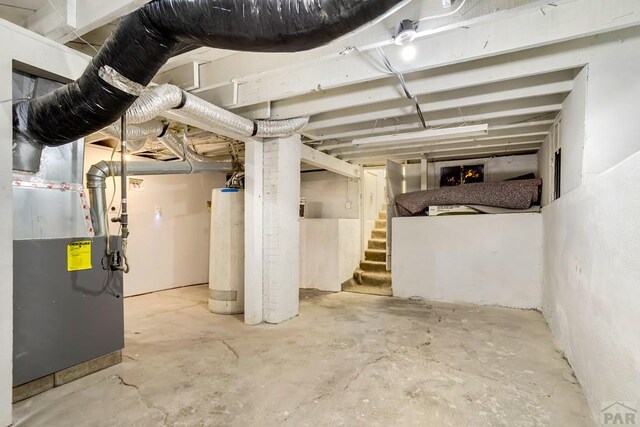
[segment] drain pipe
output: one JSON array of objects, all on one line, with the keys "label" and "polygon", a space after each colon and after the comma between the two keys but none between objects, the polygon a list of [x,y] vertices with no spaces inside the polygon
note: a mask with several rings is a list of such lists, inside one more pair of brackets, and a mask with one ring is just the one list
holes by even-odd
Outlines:
[{"label": "drain pipe", "polygon": [[[109,177],[123,175],[122,163],[102,161],[92,166],[86,174],[87,182],[87,188],[90,200],[90,212],[96,236],[105,236],[107,231],[106,181]],[[130,175],[144,176],[157,175],[185,174],[211,172],[231,172],[233,168],[231,162],[201,162],[191,164],[187,162],[130,162],[125,166],[126,172]]]}]

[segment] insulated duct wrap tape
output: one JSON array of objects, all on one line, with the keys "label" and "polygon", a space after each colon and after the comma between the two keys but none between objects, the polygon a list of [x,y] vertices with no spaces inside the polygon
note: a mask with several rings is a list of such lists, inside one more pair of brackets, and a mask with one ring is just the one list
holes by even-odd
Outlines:
[{"label": "insulated duct wrap tape", "polygon": [[35,142],[47,145],[59,145],[76,140],[101,129],[117,120],[136,99],[139,89],[147,86],[163,64],[167,61],[179,43],[185,43],[232,50],[263,52],[290,52],[311,49],[325,44],[373,20],[397,4],[402,0],[154,0],[121,20],[113,34],[108,39],[79,79],[47,95],[28,101],[20,102],[14,106],[16,128]]}]

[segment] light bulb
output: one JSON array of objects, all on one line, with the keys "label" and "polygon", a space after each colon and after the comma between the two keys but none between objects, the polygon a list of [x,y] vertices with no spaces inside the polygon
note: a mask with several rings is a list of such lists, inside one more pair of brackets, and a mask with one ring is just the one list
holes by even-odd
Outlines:
[{"label": "light bulb", "polygon": [[415,46],[411,45],[407,45],[402,48],[401,52],[401,56],[403,60],[407,61],[411,61],[416,58],[417,52]]}]

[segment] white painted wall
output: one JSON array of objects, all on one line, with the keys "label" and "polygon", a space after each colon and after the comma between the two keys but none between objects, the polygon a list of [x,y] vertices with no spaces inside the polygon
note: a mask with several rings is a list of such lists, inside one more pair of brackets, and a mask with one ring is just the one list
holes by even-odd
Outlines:
[{"label": "white painted wall", "polygon": [[11,183],[12,163],[12,148],[8,142],[12,140],[12,97],[11,74],[14,60],[42,69],[66,78],[77,78],[87,65],[88,57],[30,32],[0,19],[0,40],[4,41],[0,61],[0,142],[0,205],[0,277],[0,426],[9,425],[11,421],[13,317],[13,296],[12,207]]},{"label": "white painted wall", "polygon": [[[559,347],[572,365],[594,412],[598,414],[606,401],[623,401],[640,402],[640,335],[637,330],[640,320],[637,302],[640,298],[640,226],[636,216],[640,206],[640,186],[637,178],[640,171],[640,123],[635,116],[640,109],[640,55],[591,63],[585,74],[586,90],[577,82],[577,91],[586,92],[586,103],[565,101],[564,117],[578,117],[585,110],[584,137],[581,150],[579,121],[575,127],[564,125],[562,136],[563,160],[563,181],[576,183],[580,171],[580,184],[543,209],[544,227],[544,249],[543,310]],[[548,147],[543,147],[539,157],[548,165]]]},{"label": "white painted wall", "polygon": [[325,291],[337,292],[341,291],[341,284],[352,276],[360,260],[360,221],[356,219],[300,219],[300,288],[310,288]]},{"label": "white painted wall", "polygon": [[410,164],[404,164],[405,188],[405,192],[412,192],[421,190],[422,177],[422,167],[420,163],[414,163]]},{"label": "white painted wall", "polygon": [[440,167],[468,165],[479,165],[481,164],[485,166],[485,182],[496,182],[522,175],[529,173],[538,173],[538,157],[535,153],[528,155],[506,156],[501,157],[485,158],[462,160],[428,163],[428,188],[438,188],[440,184]]},{"label": "white painted wall", "polygon": [[550,162],[550,136],[547,135],[537,154],[538,164],[538,169],[537,176],[542,179],[543,185],[542,189],[541,206],[545,206],[551,202],[553,197],[551,190],[553,183],[551,179]]},{"label": "white painted wall", "polygon": [[450,217],[402,217],[393,219],[393,241],[392,276],[394,296],[407,298],[416,296],[435,301],[467,303],[522,308],[539,308],[541,303],[542,259],[542,216],[536,213],[530,214],[517,214],[456,216]]},{"label": "white painted wall", "polygon": [[[589,71],[589,67],[585,67],[576,77],[574,81],[574,88],[563,103],[563,112],[560,118],[560,137],[562,152],[561,189],[561,195],[570,192],[582,184],[582,172],[584,152],[586,109],[586,103],[588,91],[587,86]],[[553,186],[553,182],[548,182],[545,191],[552,191]]]},{"label": "white painted wall", "polygon": [[637,306],[640,299],[640,226],[637,214],[640,210],[640,185],[637,177],[640,172],[640,152],[636,154],[572,192],[562,197],[543,209],[545,240],[543,299],[543,311],[558,345],[573,367],[594,412],[599,412],[606,401],[640,401],[640,311]]},{"label": "white painted wall", "polygon": [[[144,180],[144,191],[128,190],[130,228],[131,233],[127,253],[131,270],[125,277],[124,287],[125,295],[129,296],[177,287],[208,282],[210,219],[207,202],[211,200],[211,189],[224,187],[225,173],[208,173],[204,174],[153,176],[138,177]],[[85,170],[99,161],[109,159],[111,151],[88,146],[85,155]],[[113,180],[109,179],[107,183],[107,203],[113,193]],[[120,192],[118,188],[113,206],[119,207]],[[112,234],[117,233],[117,224],[110,224]],[[161,218],[156,218],[156,208],[161,209]],[[117,188],[120,184],[120,179],[116,178]],[[145,161],[134,157],[133,161]]]},{"label": "white painted wall", "polygon": [[315,172],[307,172],[301,173],[301,197],[306,199],[305,218],[350,218],[355,219],[359,218],[360,208],[360,185],[359,180],[349,178],[327,171],[319,171]]},{"label": "white painted wall", "polygon": [[608,61],[594,62],[589,65],[584,160],[584,181],[589,180],[640,150],[638,115],[640,107],[640,56],[636,55]]}]

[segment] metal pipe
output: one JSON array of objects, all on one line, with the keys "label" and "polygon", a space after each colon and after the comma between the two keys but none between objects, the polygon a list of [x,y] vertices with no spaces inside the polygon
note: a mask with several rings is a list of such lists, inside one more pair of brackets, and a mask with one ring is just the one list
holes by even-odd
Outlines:
[{"label": "metal pipe", "polygon": [[127,115],[125,111],[121,118],[120,131],[121,129],[121,212],[119,220],[122,228],[122,236],[123,240],[128,238],[129,235],[128,222],[127,179],[127,162],[126,158],[127,146]]},{"label": "metal pipe", "polygon": [[[96,237],[106,235],[106,179],[112,176],[122,176],[122,162],[112,162],[102,161],[92,166],[86,174],[87,182],[87,188],[90,200],[90,211]],[[203,162],[190,164],[186,162],[129,162],[126,168],[129,175],[140,176],[183,174],[213,172],[231,172],[233,168],[231,162]]]}]

